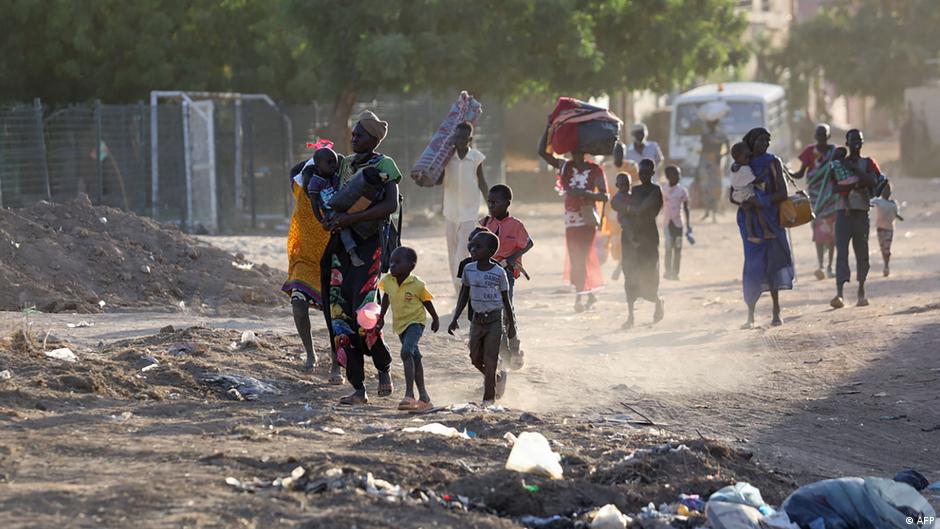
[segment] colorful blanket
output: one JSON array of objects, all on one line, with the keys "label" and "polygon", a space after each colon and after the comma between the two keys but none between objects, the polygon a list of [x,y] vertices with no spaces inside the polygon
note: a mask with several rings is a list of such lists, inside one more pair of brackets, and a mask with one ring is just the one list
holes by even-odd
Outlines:
[{"label": "colorful blanket", "polygon": [[[549,116],[548,146],[553,153],[562,154],[575,151],[603,155],[612,154],[613,146],[619,134],[621,120],[609,110],[569,97],[560,97],[553,111]],[[590,152],[598,149],[605,152]],[[607,141],[603,141],[603,137],[607,137]],[[606,147],[609,142],[610,150]]]},{"label": "colorful blanket", "polygon": [[457,125],[464,122],[468,122],[475,125],[482,113],[482,105],[466,91],[462,91],[456,101],[415,164],[411,171],[411,176],[418,185],[424,187],[431,187],[442,184],[441,177],[445,167],[455,152],[455,148],[451,139]]}]

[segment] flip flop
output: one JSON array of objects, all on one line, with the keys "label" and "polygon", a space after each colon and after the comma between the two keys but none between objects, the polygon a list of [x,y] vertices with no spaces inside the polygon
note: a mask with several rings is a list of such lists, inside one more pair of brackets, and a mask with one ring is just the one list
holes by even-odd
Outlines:
[{"label": "flip flop", "polygon": [[330,374],[328,382],[331,385],[343,385],[345,382],[345,378],[341,372],[334,372]]},{"label": "flip flop", "polygon": [[433,405],[429,402],[422,401],[420,400],[416,400],[415,405],[414,412],[419,413],[426,412],[433,409]]}]

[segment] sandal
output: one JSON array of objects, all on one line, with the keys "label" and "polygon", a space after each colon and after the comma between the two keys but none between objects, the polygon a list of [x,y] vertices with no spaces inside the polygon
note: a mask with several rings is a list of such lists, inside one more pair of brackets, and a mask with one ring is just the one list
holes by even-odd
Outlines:
[{"label": "sandal", "polygon": [[348,406],[368,404],[369,401],[367,396],[361,396],[356,393],[354,393],[343,397],[339,399],[339,404]]},{"label": "sandal", "polygon": [[421,402],[411,397],[405,397],[398,403],[398,410],[403,411],[413,411],[418,409],[418,403]]},{"label": "sandal", "polygon": [[378,397],[386,397],[391,395],[394,389],[390,374],[379,372],[379,383],[377,393]]}]

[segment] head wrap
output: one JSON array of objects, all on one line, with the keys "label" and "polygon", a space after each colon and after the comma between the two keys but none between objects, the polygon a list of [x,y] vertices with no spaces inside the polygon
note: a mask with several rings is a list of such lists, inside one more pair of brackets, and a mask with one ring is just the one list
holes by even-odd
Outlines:
[{"label": "head wrap", "polygon": [[380,143],[387,136],[388,124],[386,121],[381,121],[375,113],[369,110],[365,110],[360,114],[358,123],[371,135],[377,139]]},{"label": "head wrap", "polygon": [[746,144],[751,152],[754,152],[755,143],[758,138],[765,135],[770,137],[770,132],[766,129],[762,127],[757,127],[752,129],[743,137],[742,142]]},{"label": "head wrap", "polygon": [[636,132],[641,131],[645,134],[648,134],[648,130],[647,126],[643,123],[635,123],[631,128],[631,134]]}]

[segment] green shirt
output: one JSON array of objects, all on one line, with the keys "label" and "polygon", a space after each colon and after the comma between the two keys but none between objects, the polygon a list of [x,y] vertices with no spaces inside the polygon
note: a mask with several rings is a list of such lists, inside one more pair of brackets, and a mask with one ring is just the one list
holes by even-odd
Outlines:
[{"label": "green shirt", "polygon": [[402,175],[394,160],[390,157],[375,152],[370,158],[363,163],[355,163],[356,155],[352,155],[346,156],[341,160],[338,173],[339,177],[339,186],[342,187],[355,175],[357,171],[366,167],[375,167],[382,174],[383,182],[393,181],[398,183],[401,179]]}]

